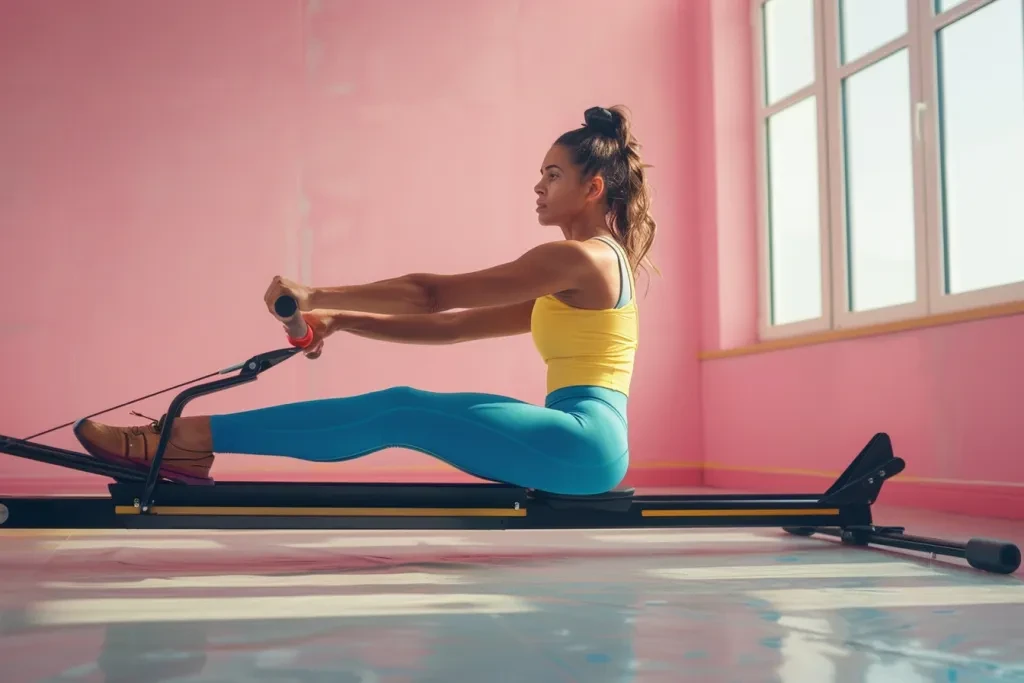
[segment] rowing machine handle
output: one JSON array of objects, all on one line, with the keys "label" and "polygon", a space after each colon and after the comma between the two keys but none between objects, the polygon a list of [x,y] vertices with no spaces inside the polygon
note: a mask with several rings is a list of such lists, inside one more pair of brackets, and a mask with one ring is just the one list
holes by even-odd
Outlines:
[{"label": "rowing machine handle", "polygon": [[285,325],[290,342],[297,346],[303,347],[312,341],[309,328],[299,311],[297,302],[292,296],[282,295],[275,301],[274,308],[275,312]]}]

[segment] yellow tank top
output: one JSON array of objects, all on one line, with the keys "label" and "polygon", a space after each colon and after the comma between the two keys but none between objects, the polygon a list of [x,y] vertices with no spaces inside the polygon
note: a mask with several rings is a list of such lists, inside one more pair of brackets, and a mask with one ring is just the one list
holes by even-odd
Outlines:
[{"label": "yellow tank top", "polygon": [[633,275],[626,254],[615,240],[597,237],[615,250],[619,260],[620,282],[620,298],[616,307],[608,309],[584,309],[571,306],[550,294],[537,299],[532,310],[531,331],[535,345],[547,366],[547,393],[569,386],[586,385],[604,387],[628,395],[638,341],[639,328]]}]

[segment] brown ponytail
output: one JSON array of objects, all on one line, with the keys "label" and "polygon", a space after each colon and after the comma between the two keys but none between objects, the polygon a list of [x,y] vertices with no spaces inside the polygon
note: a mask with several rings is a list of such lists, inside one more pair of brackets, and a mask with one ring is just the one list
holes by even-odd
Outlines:
[{"label": "brown ponytail", "polygon": [[584,179],[600,173],[605,181],[607,206],[612,232],[623,247],[635,272],[646,263],[653,266],[647,256],[655,237],[657,225],[651,213],[652,195],[645,170],[650,166],[643,162],[639,153],[641,146],[632,133],[628,110],[621,105],[610,108],[594,107],[585,112],[585,125],[562,135],[555,143],[570,148],[574,163],[580,168]]}]

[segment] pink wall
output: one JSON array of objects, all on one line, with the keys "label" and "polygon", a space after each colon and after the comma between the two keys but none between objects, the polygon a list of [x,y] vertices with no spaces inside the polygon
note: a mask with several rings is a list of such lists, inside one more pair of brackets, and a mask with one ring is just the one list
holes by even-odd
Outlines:
[{"label": "pink wall", "polygon": [[[825,489],[875,432],[889,432],[897,454],[907,460],[907,470],[884,488],[881,501],[956,512],[1024,518],[1024,422],[1020,420],[1024,397],[1024,315],[760,354],[704,361],[701,368],[705,477],[708,485],[754,491],[813,491]],[[751,345],[756,340],[756,179],[754,162],[753,61],[749,0],[714,0],[708,24],[714,79],[710,101],[714,147],[704,164],[716,181],[714,215],[699,221],[702,234],[702,343],[705,350]]]},{"label": "pink wall", "polygon": [[[688,188],[702,177],[699,95],[686,86],[704,70],[691,41],[693,3],[542,0],[504,3],[451,0],[395,4],[364,1],[196,0],[146,4],[128,0],[8,0],[0,8],[0,249],[6,256],[0,279],[7,294],[0,304],[0,433],[23,435],[229,364],[282,343],[279,328],[263,310],[262,290],[275,272],[327,284],[383,278],[412,270],[470,270],[512,258],[533,244],[558,237],[536,226],[531,191],[544,150],[560,132],[579,123],[584,109],[596,103],[628,103],[652,168],[661,233],[654,256],[662,271],[643,301],[642,344],[631,411],[634,482],[693,483],[700,477],[699,246],[695,206]],[[196,402],[194,411],[223,411],[406,384],[437,390],[486,390],[541,401],[544,371],[527,337],[438,349],[338,339],[318,362],[295,359],[246,387]],[[222,478],[453,479],[453,472],[418,454],[396,451],[344,465],[315,466],[286,458],[221,457],[213,473]],[[4,489],[69,490],[101,487],[103,481],[4,456],[0,468]],[[168,395],[133,406],[145,414],[160,415]],[[71,446],[67,430],[45,441]],[[581,49],[582,35],[607,49]],[[132,420],[123,409],[106,419]]]},{"label": "pink wall", "polygon": [[[278,272],[323,284],[375,279],[413,270],[459,271],[496,263],[554,235],[537,227],[531,208],[537,162],[552,139],[593,103],[626,103],[632,107],[652,171],[661,230],[654,256],[661,270],[643,301],[643,338],[631,408],[634,484],[684,485],[705,482],[730,489],[822,489],[875,431],[888,431],[909,469],[886,488],[883,500],[957,511],[1024,516],[1024,429],[1016,419],[1024,402],[1023,317],[1007,318],[699,363],[697,352],[756,341],[756,252],[751,30],[747,0],[654,0],[642,3],[525,0],[517,4],[448,0],[402,6],[362,1],[187,0],[142,5],[128,0],[11,0],[0,6],[0,248],[5,257],[0,308],[0,433],[22,435],[229,364],[282,343],[259,298],[269,277]],[[435,349],[338,339],[317,363],[296,359],[247,387],[197,402],[194,410],[219,411],[410,384],[437,390],[484,390],[541,400],[543,371],[527,338]],[[458,479],[458,475],[420,455],[397,450],[345,465],[316,466],[286,459],[227,456],[214,471],[221,478]],[[4,489],[65,490],[102,487],[103,481],[7,457],[0,459]],[[631,48],[610,54],[567,48],[585,30],[590,39]],[[134,407],[159,416],[167,396]],[[67,430],[45,441],[72,446]]]},{"label": "pink wall", "polygon": [[701,319],[702,349],[731,348],[755,343],[757,339],[757,303],[758,271],[756,233],[751,229],[756,220],[756,170],[753,150],[756,142],[751,110],[756,106],[752,52],[742,47],[751,42],[750,0],[717,0],[694,3],[694,11],[699,17],[701,30],[695,30],[695,42],[704,55],[700,78],[694,82],[701,94],[699,105],[702,118],[700,159],[704,180],[699,197],[700,214],[702,315]]},{"label": "pink wall", "polygon": [[971,514],[1024,518],[1024,428],[1019,419],[1024,400],[1024,361],[1019,352],[1024,339],[1024,315],[748,356],[708,361],[701,366],[708,484],[728,488],[787,491],[818,490],[826,487],[876,431],[889,432],[897,455],[907,460],[907,470],[884,488],[882,501]]}]

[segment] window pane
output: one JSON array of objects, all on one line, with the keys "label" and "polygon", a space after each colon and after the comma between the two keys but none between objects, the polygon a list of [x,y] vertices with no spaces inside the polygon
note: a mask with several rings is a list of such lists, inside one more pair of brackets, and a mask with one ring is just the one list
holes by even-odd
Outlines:
[{"label": "window pane", "polygon": [[913,302],[916,298],[915,208],[910,113],[911,101],[908,51],[904,49],[850,76],[844,83],[847,237],[849,273],[849,310],[860,311]]},{"label": "window pane", "polygon": [[947,293],[959,293],[1024,280],[1024,204],[1020,201],[1024,186],[1024,21],[1021,0],[997,0],[941,30],[938,37],[941,139]]},{"label": "window pane", "polygon": [[819,179],[817,106],[816,97],[810,97],[770,117],[767,123],[769,228],[772,323],[778,325],[817,318],[822,315],[822,287],[819,200]]},{"label": "window pane", "polygon": [[851,62],[906,33],[908,24],[906,0],[841,0],[840,10],[841,42],[842,59],[843,63]]},{"label": "window pane", "polygon": [[813,0],[769,0],[764,6],[765,75],[767,103],[771,104],[813,83],[815,75],[814,32],[814,11]]},{"label": "window pane", "polygon": [[936,12],[939,13],[946,11],[955,7],[961,4],[967,0],[936,0],[935,4]]}]

